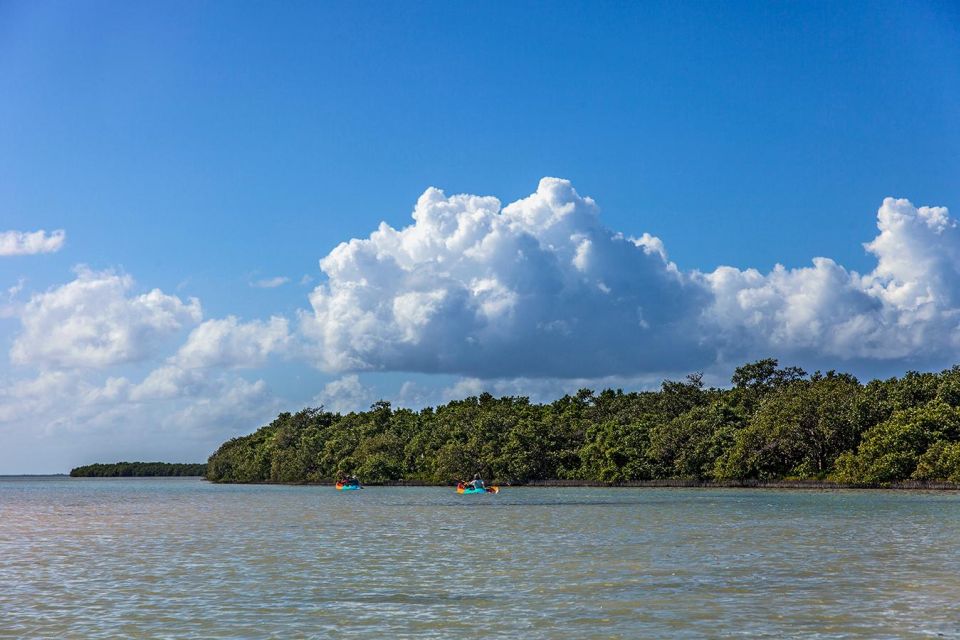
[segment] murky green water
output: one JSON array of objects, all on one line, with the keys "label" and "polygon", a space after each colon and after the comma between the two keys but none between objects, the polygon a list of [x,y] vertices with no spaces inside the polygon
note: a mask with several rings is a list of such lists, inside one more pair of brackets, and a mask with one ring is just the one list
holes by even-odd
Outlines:
[{"label": "murky green water", "polygon": [[847,637],[880,638],[960,637],[960,495],[952,493],[832,492],[661,489],[506,489],[498,496],[458,496],[449,488],[372,488],[346,493],[323,487],[217,486],[192,479],[69,480],[63,479],[0,479],[0,637],[51,638],[492,638],[596,638]]}]

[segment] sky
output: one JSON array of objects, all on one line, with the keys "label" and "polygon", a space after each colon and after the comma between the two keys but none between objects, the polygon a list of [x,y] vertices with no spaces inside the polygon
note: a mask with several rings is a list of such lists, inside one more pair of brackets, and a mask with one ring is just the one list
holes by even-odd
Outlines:
[{"label": "sky", "polygon": [[320,405],[339,412],[365,408],[380,398],[414,409],[487,391],[548,401],[582,387],[642,389],[700,370],[711,384],[725,385],[735,365],[766,356],[809,369],[852,371],[864,380],[960,364],[960,7],[950,2],[349,3],[0,2],[0,474],[64,472],[79,464],[120,460],[201,461],[229,437],[251,432],[281,411]]}]

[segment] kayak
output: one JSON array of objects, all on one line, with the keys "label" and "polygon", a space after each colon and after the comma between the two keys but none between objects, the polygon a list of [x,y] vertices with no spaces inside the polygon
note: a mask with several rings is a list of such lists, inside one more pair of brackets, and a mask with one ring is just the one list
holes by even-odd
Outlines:
[{"label": "kayak", "polygon": [[358,484],[345,484],[338,481],[335,486],[337,490],[342,490],[340,491],[349,490],[358,490],[364,488]]},{"label": "kayak", "polygon": [[494,486],[478,489],[471,487],[467,487],[462,484],[458,484],[456,489],[458,494],[472,494],[491,493],[495,494],[499,492],[499,486]]}]

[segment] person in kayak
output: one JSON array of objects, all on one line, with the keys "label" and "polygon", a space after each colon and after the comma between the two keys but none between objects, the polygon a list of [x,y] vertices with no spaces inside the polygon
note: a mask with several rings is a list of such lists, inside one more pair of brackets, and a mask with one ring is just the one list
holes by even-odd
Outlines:
[{"label": "person in kayak", "polygon": [[476,490],[484,490],[485,488],[484,482],[480,477],[479,473],[474,475],[473,481],[468,484]]},{"label": "person in kayak", "polygon": [[340,472],[338,474],[337,482],[342,485],[360,486],[360,483],[357,477],[352,475],[348,475]]}]

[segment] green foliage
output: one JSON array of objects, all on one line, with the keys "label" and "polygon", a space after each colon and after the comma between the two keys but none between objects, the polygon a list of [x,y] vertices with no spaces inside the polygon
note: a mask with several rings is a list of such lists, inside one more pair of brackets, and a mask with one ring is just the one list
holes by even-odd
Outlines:
[{"label": "green foliage", "polygon": [[919,480],[944,480],[960,484],[960,442],[949,442],[941,440],[932,444],[920,458],[912,477]]},{"label": "green foliage", "polygon": [[652,479],[652,468],[646,454],[649,443],[650,423],[645,421],[629,424],[622,424],[614,420],[609,420],[588,429],[587,442],[581,450],[580,456],[582,461],[581,474],[583,479],[614,483]]},{"label": "green foliage", "polygon": [[926,405],[897,411],[888,419],[865,432],[856,452],[845,452],[839,459],[837,465],[837,478],[844,482],[883,484],[910,478],[917,468],[921,456],[933,444],[939,441],[956,442],[960,437],[960,410],[937,400],[933,400]]},{"label": "green foliage", "polygon": [[487,393],[419,411],[392,408],[388,402],[376,402],[369,410],[340,415],[313,408],[284,414],[251,435],[227,441],[208,459],[206,478],[220,482],[329,482],[342,473],[357,474],[365,483],[416,482],[442,485],[480,473],[491,483],[521,483],[559,479],[618,483],[656,479],[709,481],[774,480],[785,478],[828,478],[856,484],[882,484],[908,479],[957,482],[960,432],[960,366],[937,374],[911,372],[902,377],[862,385],[851,375],[835,372],[807,374],[797,367],[780,368],[776,360],[768,359],[743,365],[734,372],[732,389],[705,388],[700,373],[679,381],[665,381],[657,391],[583,390],[548,404],[531,404],[526,397],[494,397]]},{"label": "green foliage", "polygon": [[786,477],[823,477],[830,472],[837,455],[856,445],[858,436],[857,410],[860,391],[859,383],[848,377],[830,374],[826,377],[817,376],[808,381],[796,379],[784,384],[775,392],[765,397],[745,428],[737,432],[733,445],[717,463],[717,479],[737,479],[752,478],[770,480]]},{"label": "green foliage", "polygon": [[98,463],[74,468],[70,472],[70,477],[131,477],[176,476],[180,477],[189,476],[205,476],[207,464],[148,462],[119,462],[114,464],[108,464]]},{"label": "green foliage", "polygon": [[648,454],[655,469],[654,476],[668,478],[680,478],[707,481],[717,479],[716,466],[723,453],[732,447],[737,433],[743,428],[745,420],[739,409],[720,402],[709,405],[698,406],[668,422],[658,424],[651,431],[651,439]]}]

